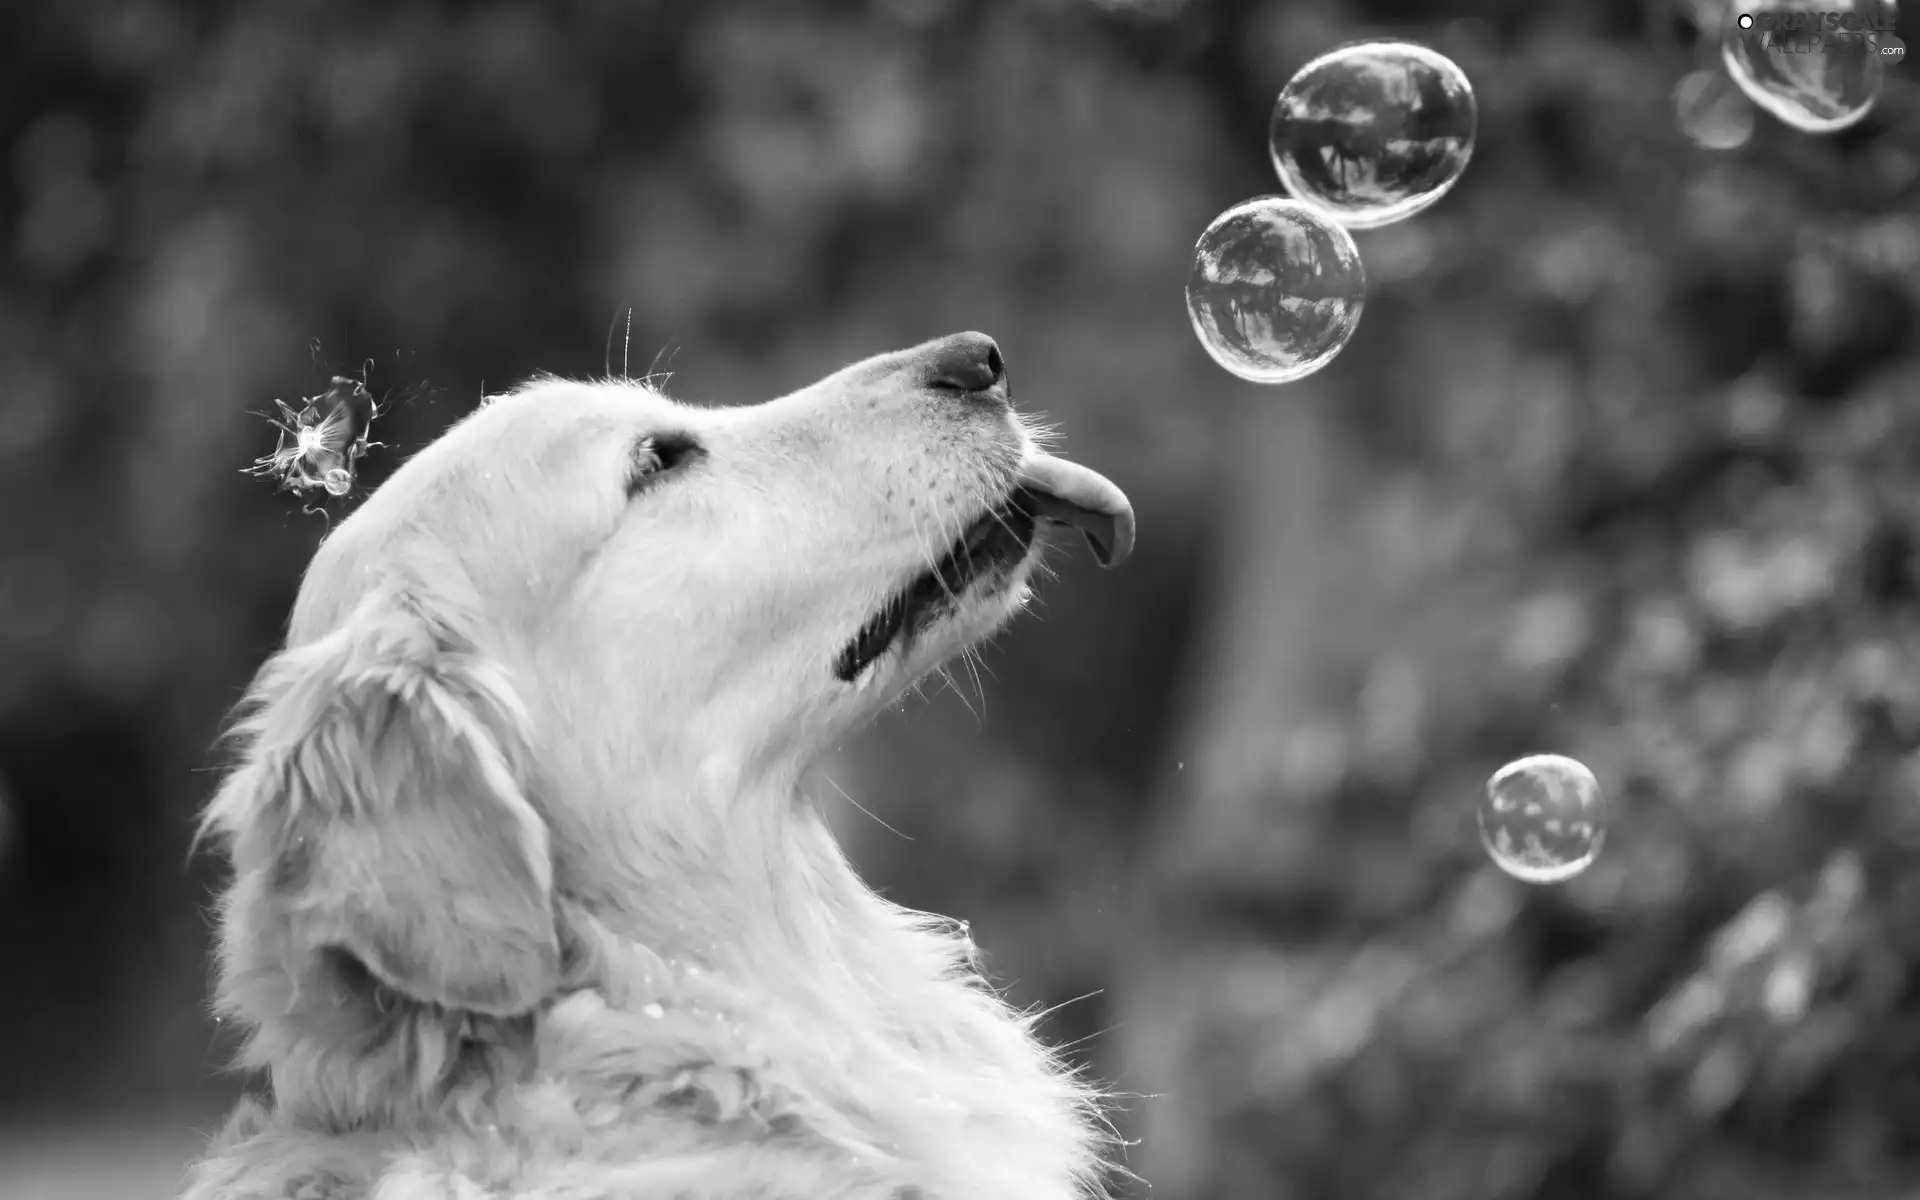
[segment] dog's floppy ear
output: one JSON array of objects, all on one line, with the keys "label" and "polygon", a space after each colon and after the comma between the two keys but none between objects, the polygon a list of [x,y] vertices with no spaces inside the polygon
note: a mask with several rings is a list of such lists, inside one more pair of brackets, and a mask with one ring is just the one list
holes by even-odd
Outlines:
[{"label": "dog's floppy ear", "polygon": [[[249,696],[250,712],[235,730],[247,744],[246,757],[209,805],[204,826],[228,836],[239,878],[280,928],[275,941],[286,956],[351,955],[378,982],[413,1000],[492,1015],[524,1013],[549,993],[560,977],[548,830],[525,795],[527,720],[502,668],[482,654],[447,603],[415,586],[389,586],[369,597],[332,634],[283,651],[263,668]],[[297,978],[303,964],[285,963]]]}]

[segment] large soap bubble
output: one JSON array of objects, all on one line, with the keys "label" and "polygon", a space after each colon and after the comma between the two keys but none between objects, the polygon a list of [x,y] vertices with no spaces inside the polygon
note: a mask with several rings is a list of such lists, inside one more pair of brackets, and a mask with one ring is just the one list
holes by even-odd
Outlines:
[{"label": "large soap bubble", "polygon": [[1477,125],[1476,101],[1466,75],[1449,58],[1421,45],[1396,41],[1368,41],[1338,48],[1307,63],[1278,95],[1270,124],[1269,150],[1279,178],[1293,196],[1325,210],[1350,229],[1369,229],[1402,220],[1436,203],[1460,178],[1472,153]]}]

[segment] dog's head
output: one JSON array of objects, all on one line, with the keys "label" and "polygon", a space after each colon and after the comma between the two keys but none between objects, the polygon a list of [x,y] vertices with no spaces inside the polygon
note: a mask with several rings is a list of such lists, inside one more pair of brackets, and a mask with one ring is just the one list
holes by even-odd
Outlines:
[{"label": "dog's head", "polygon": [[247,755],[209,807],[208,825],[228,836],[236,870],[224,931],[228,989],[307,974],[295,960],[334,958],[402,997],[441,1008],[501,1016],[530,1009],[553,990],[560,972],[555,891],[592,903],[611,889],[671,888],[642,866],[709,840],[752,839],[759,796],[787,796],[808,759],[957,651],[995,630],[1023,603],[1040,523],[1080,526],[1103,561],[1116,564],[1131,551],[1134,518],[1123,494],[1103,477],[1043,453],[1011,405],[999,349],[984,335],[962,334],[863,361],[793,394],[750,408],[685,407],[638,383],[541,381],[488,403],[405,464],[323,543],[305,578],[285,650],[262,669],[242,731]]}]

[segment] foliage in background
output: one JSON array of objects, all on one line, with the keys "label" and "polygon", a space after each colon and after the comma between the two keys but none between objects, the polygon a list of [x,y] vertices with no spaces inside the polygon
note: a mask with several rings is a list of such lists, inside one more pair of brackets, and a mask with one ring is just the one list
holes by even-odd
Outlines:
[{"label": "foliage in background", "polygon": [[[853,747],[827,774],[906,839],[849,810],[845,827],[869,873],[900,899],[965,916],[1020,1001],[1061,1005],[1054,1028],[1132,1093],[1133,1164],[1166,1197],[1891,1197],[1920,1173],[1920,617],[1919,98],[1908,66],[1862,128],[1817,140],[1763,122],[1748,148],[1710,154],[1674,131],[1672,86],[1700,60],[1683,5],[1658,3],[855,2],[259,5],[76,0],[0,9],[0,557],[0,1015],[0,1094],[20,1115],[123,1103],[171,1120],[202,1102],[205,875],[181,867],[219,716],[274,641],[322,522],[239,471],[272,443],[258,412],[361,368],[394,406],[377,436],[411,450],[494,388],[533,372],[668,371],[675,394],[726,403],[769,397],[866,353],[969,327],[1002,340],[1019,400],[1065,425],[1071,453],[1118,478],[1143,514],[1141,556],[1112,578],[1065,553],[1040,615],[1002,638],[979,695],[942,693]],[[1458,191],[1414,221],[1361,237],[1373,290],[1359,336],[1323,376],[1276,392],[1226,379],[1193,343],[1179,300],[1193,238],[1219,208],[1274,187],[1262,144],[1271,96],[1301,62],[1342,39],[1400,31],[1455,56],[1481,96],[1481,145]],[[1499,762],[1541,748],[1581,756],[1613,790],[1620,814],[1601,864],[1567,888],[1529,891],[1494,874],[1473,840],[1472,797]]]}]

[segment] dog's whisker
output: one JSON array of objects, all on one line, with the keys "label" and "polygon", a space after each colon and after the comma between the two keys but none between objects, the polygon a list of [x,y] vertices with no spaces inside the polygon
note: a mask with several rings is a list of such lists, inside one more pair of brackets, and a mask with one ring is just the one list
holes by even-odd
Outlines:
[{"label": "dog's whisker", "polygon": [[1036,1022],[1043,1021],[1073,1005],[1097,998],[1105,994],[1105,989],[1097,989],[1091,992],[1060,1002],[1047,1008],[1030,1011],[1029,1019]]},{"label": "dog's whisker", "polygon": [[644,378],[650,382],[656,379],[664,380],[670,377],[671,372],[663,372],[659,369],[661,358],[665,356],[670,356],[670,352],[678,352],[672,348],[672,338],[663,343],[650,363],[648,370]]},{"label": "dog's whisker", "polygon": [[969,646],[962,652],[961,661],[968,672],[974,685],[975,692],[979,700],[979,709],[975,712],[976,718],[984,726],[984,710],[986,706],[986,692],[981,676],[981,656],[976,647]]},{"label": "dog's whisker", "polygon": [[1063,1053],[1077,1049],[1089,1044],[1100,1038],[1110,1035],[1122,1028],[1122,1024],[1116,1023],[1102,1028],[1077,1039],[1062,1043],[1058,1043],[1055,1048],[1059,1052]]},{"label": "dog's whisker", "polygon": [[942,557],[936,546],[939,533],[949,522],[949,514],[942,512],[935,512],[932,522],[934,531],[931,537],[924,535],[920,530],[917,514],[914,515],[914,527],[916,538],[921,542],[923,555],[927,570],[931,571],[936,582],[947,600],[951,602],[958,599],[949,583],[938,568]]},{"label": "dog's whisker", "polygon": [[1004,511],[996,509],[989,513],[991,517],[1001,529],[1011,535],[1018,537],[1019,535],[1013,527]]},{"label": "dog's whisker", "polygon": [[1048,419],[1044,415],[1027,412],[1016,415],[1016,421],[1034,447],[1044,452],[1050,452],[1058,448],[1064,439],[1064,433],[1058,424]]},{"label": "dog's whisker", "polygon": [[853,798],[844,788],[831,778],[823,775],[822,778],[831,786],[850,804],[890,832],[907,841],[915,840],[894,827]]},{"label": "dog's whisker", "polygon": [[950,665],[943,665],[940,670],[940,674],[953,692],[967,709],[977,725],[984,726],[984,722],[981,711],[975,708],[973,703],[959,686],[952,673]]}]

